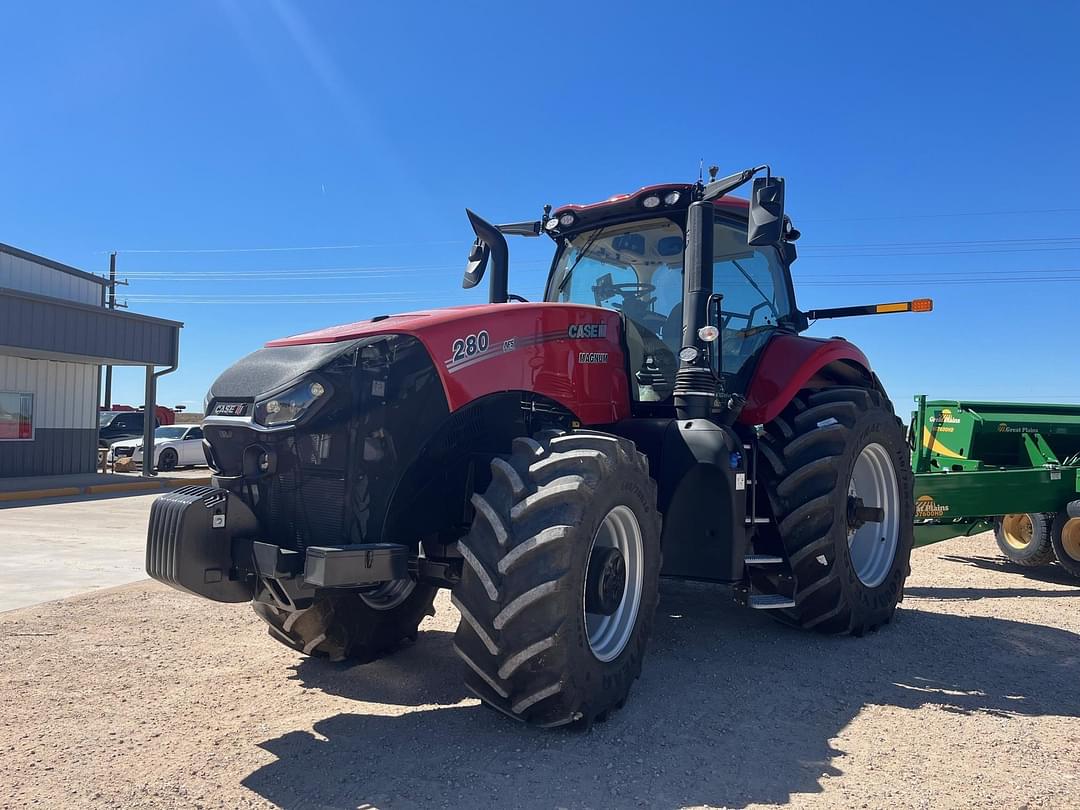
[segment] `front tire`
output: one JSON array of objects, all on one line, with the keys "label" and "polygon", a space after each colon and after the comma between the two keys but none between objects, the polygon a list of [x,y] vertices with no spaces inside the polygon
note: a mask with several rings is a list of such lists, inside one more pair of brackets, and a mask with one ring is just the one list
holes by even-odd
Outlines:
[{"label": "front tire", "polygon": [[455,638],[455,649],[464,661],[466,686],[486,703],[513,718],[544,727],[600,722],[623,703],[641,668],[657,602],[660,559],[660,517],[656,509],[656,487],[643,456],[629,440],[596,432],[578,431],[515,440],[511,457],[492,460],[492,485],[472,499],[477,513],[469,535],[458,544],[465,562],[462,579],[452,598],[462,617]]},{"label": "front tire", "polygon": [[367,598],[356,592],[337,594],[318,593],[310,607],[300,610],[291,610],[277,603],[269,593],[261,591],[252,604],[255,611],[269,626],[268,631],[273,638],[298,652],[335,661],[349,660],[358,663],[367,663],[380,657],[397,647],[405,640],[415,640],[419,625],[425,616],[434,615],[433,601],[436,593],[436,587],[414,582],[411,589],[395,598],[375,593]]},{"label": "front tire", "polygon": [[903,430],[887,399],[879,392],[857,388],[837,387],[798,395],[778,418],[769,424],[761,443],[763,476],[774,515],[780,550],[789,562],[792,578],[787,584],[796,605],[788,609],[768,611],[775,617],[790,624],[824,633],[860,635],[890,621],[904,590],[913,542],[913,476]]},{"label": "front tire", "polygon": [[997,544],[1002,554],[1015,564],[1025,567],[1037,567],[1047,565],[1054,560],[1054,549],[1051,543],[1051,522],[1054,514],[1032,513],[1005,515],[996,519],[994,533]]}]

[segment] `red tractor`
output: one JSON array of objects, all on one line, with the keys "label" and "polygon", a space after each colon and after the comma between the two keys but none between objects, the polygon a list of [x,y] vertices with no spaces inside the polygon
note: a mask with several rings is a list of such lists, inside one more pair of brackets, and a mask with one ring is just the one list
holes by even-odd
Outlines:
[{"label": "red tractor", "polygon": [[[623,704],[643,662],[662,576],[732,585],[739,601],[790,624],[826,633],[860,635],[889,621],[903,590],[912,544],[913,504],[910,453],[892,406],[861,350],[843,340],[800,337],[812,318],[929,308],[929,301],[805,312],[796,307],[790,274],[798,233],[783,212],[783,181],[762,166],[706,183],[658,185],[592,205],[546,208],[541,220],[494,227],[469,211],[476,235],[463,285],[471,288],[490,272],[490,303],[390,316],[273,341],[224,371],[208,393],[204,428],[214,487],[186,487],[155,502],[148,532],[147,571],[180,590],[223,602],[251,601],[275,639],[307,655],[366,662],[413,638],[439,587],[449,588],[461,617],[455,640],[467,685],[480,699],[513,718],[540,726],[589,725]],[[509,294],[506,234],[551,238],[555,249],[543,303]],[[753,178],[750,202],[725,195]]]}]

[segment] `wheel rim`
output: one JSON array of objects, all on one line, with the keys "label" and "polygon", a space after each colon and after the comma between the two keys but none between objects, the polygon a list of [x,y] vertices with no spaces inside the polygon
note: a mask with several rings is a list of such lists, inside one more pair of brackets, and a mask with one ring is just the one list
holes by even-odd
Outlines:
[{"label": "wheel rim", "polygon": [[1074,561],[1080,562],[1080,518],[1071,518],[1065,522],[1062,528],[1061,535],[1061,545],[1066,554]]},{"label": "wheel rim", "polygon": [[894,466],[889,452],[880,444],[872,443],[862,449],[854,465],[848,490],[849,496],[860,498],[866,506],[882,510],[882,521],[868,521],[855,528],[849,529],[848,540],[850,558],[857,575],[862,583],[868,587],[876,587],[884,581],[893,565],[899,540],[899,491]]},{"label": "wheel rim", "polygon": [[171,451],[167,451],[162,455],[160,464],[161,468],[167,470],[171,470],[175,468],[176,464],[176,460],[174,455]]},{"label": "wheel rim", "polygon": [[1011,514],[1003,517],[1001,526],[1003,538],[1008,546],[1017,550],[1026,550],[1031,544],[1034,533],[1033,525],[1029,515],[1025,514]]},{"label": "wheel rim", "polygon": [[586,565],[586,572],[595,550],[599,548],[613,548],[619,550],[625,565],[625,585],[620,601],[611,614],[591,613],[585,609],[585,591],[583,585],[582,608],[591,653],[600,661],[607,662],[616,658],[625,648],[633,632],[639,609],[643,584],[644,556],[642,532],[636,516],[629,507],[621,505],[615,507],[607,513],[594,537]]},{"label": "wheel rim", "polygon": [[403,578],[384,583],[366,591],[362,591],[358,593],[362,601],[374,610],[390,610],[402,604],[412,594],[417,582],[411,578]]}]

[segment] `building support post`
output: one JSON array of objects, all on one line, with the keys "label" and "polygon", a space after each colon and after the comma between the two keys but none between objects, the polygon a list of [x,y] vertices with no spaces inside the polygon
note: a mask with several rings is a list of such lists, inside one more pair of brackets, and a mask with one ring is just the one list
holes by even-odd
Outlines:
[{"label": "building support post", "polygon": [[155,463],[154,438],[156,427],[156,390],[157,378],[155,374],[153,365],[147,365],[145,371],[144,421],[142,477],[151,477],[156,475]]}]

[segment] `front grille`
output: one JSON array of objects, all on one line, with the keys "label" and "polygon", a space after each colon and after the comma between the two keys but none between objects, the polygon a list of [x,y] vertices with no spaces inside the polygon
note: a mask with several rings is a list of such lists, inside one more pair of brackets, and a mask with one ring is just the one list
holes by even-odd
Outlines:
[{"label": "front grille", "polygon": [[114,449],[114,457],[129,457],[134,455],[134,447],[119,447]]},{"label": "front grille", "polygon": [[319,475],[303,470],[291,470],[271,478],[266,502],[268,513],[263,523],[275,544],[302,552],[310,545],[338,545],[343,543],[345,482],[343,477]]}]

